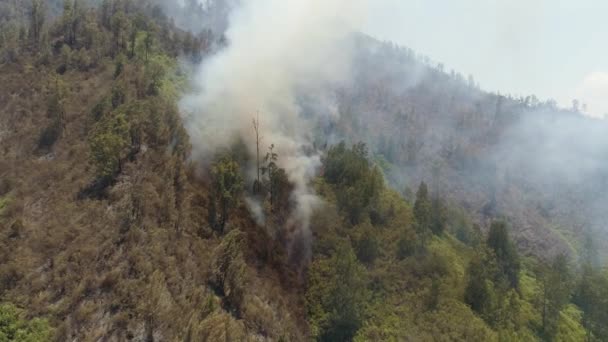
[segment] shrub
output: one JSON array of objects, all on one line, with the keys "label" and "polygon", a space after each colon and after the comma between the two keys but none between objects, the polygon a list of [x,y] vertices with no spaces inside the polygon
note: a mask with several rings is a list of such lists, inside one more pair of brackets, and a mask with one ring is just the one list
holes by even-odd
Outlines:
[{"label": "shrub", "polygon": [[2,304],[0,307],[0,342],[36,342],[51,341],[53,334],[53,330],[49,325],[47,320],[39,318],[35,318],[31,320],[26,320],[24,312],[11,304]]}]

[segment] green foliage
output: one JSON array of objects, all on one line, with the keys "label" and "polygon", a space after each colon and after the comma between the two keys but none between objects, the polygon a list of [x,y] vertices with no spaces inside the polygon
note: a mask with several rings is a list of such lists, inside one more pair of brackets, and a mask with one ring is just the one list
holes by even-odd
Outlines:
[{"label": "green foliage", "polygon": [[330,148],[324,161],[325,169],[324,176],[328,183],[337,186],[337,191],[338,205],[347,215],[351,224],[356,224],[360,222],[364,214],[369,214],[378,198],[378,196],[384,187],[384,180],[381,171],[376,167],[372,168],[368,160],[368,153],[365,144],[361,143],[354,145],[351,149],[347,149],[345,143],[343,142],[338,145]]},{"label": "green foliage", "polygon": [[30,320],[26,319],[25,315],[23,311],[10,304],[0,304],[0,342],[43,342],[50,341],[53,336],[53,330],[46,319],[36,318]]},{"label": "green foliage", "polygon": [[96,174],[98,178],[112,178],[121,171],[122,162],[128,154],[130,145],[129,124],[124,114],[119,113],[114,115],[106,117],[97,124],[91,137],[89,143],[91,154],[91,158],[96,170]]},{"label": "green foliage", "polygon": [[123,52],[127,49],[127,38],[130,25],[130,22],[127,16],[124,12],[119,10],[111,17],[110,21],[110,25],[113,36],[114,45],[113,50],[113,54],[116,55]]},{"label": "green foliage", "polygon": [[569,303],[572,290],[572,277],[566,256],[562,255],[558,255],[552,262],[550,266],[541,271],[542,301],[542,320],[543,332],[546,337],[553,339],[557,332],[561,311]]},{"label": "green foliage", "polygon": [[497,271],[496,261],[490,254],[480,250],[471,260],[468,269],[468,282],[465,290],[465,294],[464,298],[466,303],[476,312],[487,321],[492,322],[494,313],[496,308],[496,289],[493,281]]},{"label": "green foliage", "polygon": [[146,65],[145,69],[146,83],[148,84],[147,89],[147,94],[150,96],[156,96],[161,94],[163,87],[164,81],[170,65],[169,61],[165,58],[158,56],[154,56],[156,57],[150,59]]},{"label": "green foliage", "polygon": [[503,335],[506,327],[517,336],[517,331],[513,330],[513,326],[521,326],[519,320],[521,300],[517,291],[519,284],[520,263],[518,255],[506,229],[506,224],[499,221],[492,223],[486,246],[478,247],[476,253],[471,260],[467,271],[468,279],[464,297],[466,303],[487,322],[494,327],[501,329]]},{"label": "green foliage", "polygon": [[376,236],[376,232],[373,226],[366,222],[360,226],[354,228],[355,232],[353,232],[359,236],[355,236],[355,244],[354,242],[357,257],[362,263],[367,264],[372,264],[380,254],[380,242]]},{"label": "green foliage", "polygon": [[309,271],[309,285],[306,295],[306,299],[312,333],[319,341],[347,341],[352,339],[362,324],[365,317],[366,307],[369,295],[366,285],[364,268],[359,264],[353,251],[348,243],[341,243],[334,255],[329,258],[315,260],[311,265]]},{"label": "green foliage", "polygon": [[[1,61],[25,62],[14,69],[43,74],[59,72],[70,87],[81,94],[82,104],[69,103],[60,86],[51,91],[47,104],[48,126],[40,140],[41,147],[52,146],[61,136],[70,150],[31,177],[19,175],[25,168],[14,158],[10,145],[6,150],[8,177],[16,177],[15,191],[0,189],[0,213],[8,228],[0,234],[0,282],[5,293],[53,315],[53,322],[64,322],[57,340],[86,339],[92,335],[125,341],[135,334],[149,340],[158,336],[170,340],[202,341],[259,339],[305,341],[309,330],[302,318],[305,310],[314,339],[330,341],[536,341],[542,333],[542,308],[546,306],[547,337],[557,341],[607,341],[608,276],[595,265],[584,265],[571,305],[564,286],[576,275],[557,264],[536,275],[519,258],[505,228],[493,225],[486,246],[479,228],[464,209],[459,212],[421,183],[413,208],[384,185],[384,174],[398,158],[411,167],[425,159],[422,140],[410,134],[400,151],[396,139],[382,137],[381,156],[370,155],[362,142],[349,148],[343,143],[328,149],[322,177],[315,182],[326,204],[312,216],[313,254],[307,276],[288,270],[281,250],[271,258],[258,258],[259,250],[276,248],[277,244],[256,241],[257,228],[239,205],[243,184],[239,166],[247,165],[247,148],[230,158],[218,158],[211,168],[209,182],[197,180],[187,163],[189,144],[176,104],[186,76],[178,73],[176,56],[182,51],[196,61],[214,37],[207,32],[197,35],[179,30],[148,1],[102,0],[100,9],[85,9],[81,0],[49,1],[27,1],[27,23],[0,23]],[[88,140],[96,177],[116,181],[104,201],[69,202],[81,176],[89,173],[78,161],[83,128],[92,121],[76,112],[70,114],[69,130],[64,131],[66,108],[92,108],[93,126]],[[52,338],[46,320],[32,320],[14,307],[0,306],[0,340],[48,341]],[[291,188],[286,172],[278,166],[278,155],[271,149],[266,159],[264,185],[275,217],[288,208]],[[209,224],[225,237],[197,233],[205,226],[205,210],[209,210]],[[412,110],[406,126],[422,131]],[[461,160],[467,146],[447,151]],[[27,187],[46,178],[51,186]],[[46,14],[46,4],[59,11]],[[98,88],[104,98],[96,105]],[[247,271],[254,264],[261,274]],[[55,24],[44,26],[57,13]],[[306,285],[305,308],[301,296]],[[3,70],[10,74],[12,65]]]},{"label": "green foliage", "polygon": [[591,341],[603,341],[608,340],[608,325],[605,324],[608,320],[608,290],[608,272],[592,266],[589,262],[583,265],[582,273],[574,292],[574,303],[578,305],[583,312],[582,323]]},{"label": "green foliage", "polygon": [[212,227],[221,233],[223,233],[231,211],[239,202],[241,193],[243,189],[243,181],[238,163],[232,159],[231,155],[224,155],[217,160],[211,168],[212,186],[210,195],[209,222]]},{"label": "green foliage", "polygon": [[436,235],[440,235],[444,232],[446,224],[446,210],[445,205],[441,199],[437,195],[431,200],[427,185],[425,182],[421,182],[417,191],[414,206],[414,214],[417,224],[417,233],[421,238],[423,245],[431,233]]},{"label": "green foliage", "polygon": [[570,304],[565,306],[560,313],[560,316],[557,325],[556,331],[554,335],[553,341],[559,342],[582,341],[587,341],[587,334],[582,324],[582,312],[575,306]]},{"label": "green foliage", "polygon": [[491,225],[487,241],[488,247],[492,250],[496,257],[496,260],[499,271],[498,277],[500,282],[501,281],[505,282],[510,288],[518,288],[519,279],[520,263],[518,254],[515,246],[510,238],[508,233],[507,224],[503,221],[494,221]]},{"label": "green foliage", "polygon": [[347,149],[345,142],[339,144],[329,149],[324,164],[325,168],[324,172],[324,176],[328,183],[337,185],[348,186],[354,185],[366,176],[369,171],[369,162],[367,158],[367,147],[362,143],[355,144],[351,149]]},{"label": "green foliage", "polygon": [[263,160],[263,164],[260,168],[261,173],[263,178],[261,180],[261,187],[254,185],[259,194],[263,189],[266,193],[270,203],[271,210],[276,214],[285,214],[285,211],[288,210],[290,201],[290,195],[293,188],[288,178],[286,171],[278,166],[278,154],[274,150],[275,146],[271,145],[269,148],[267,153]]},{"label": "green foliage", "polygon": [[432,213],[431,201],[430,200],[428,190],[426,183],[421,182],[417,191],[413,210],[416,223],[416,230],[419,237],[422,245],[421,247],[425,245],[431,231]]},{"label": "green foliage", "polygon": [[176,65],[174,60],[163,54],[150,54],[144,66],[144,75],[143,84],[145,88],[144,95],[151,96],[160,96],[167,100],[176,101],[179,96],[178,89],[181,85],[182,79],[180,79],[176,72]]},{"label": "green foliage", "polygon": [[402,260],[410,256],[414,255],[416,248],[415,240],[405,236],[403,236],[399,238],[397,246],[397,257]]},{"label": "green foliage", "polygon": [[442,235],[446,228],[446,209],[442,199],[437,196],[431,201],[431,212],[432,216],[430,220],[430,228],[434,235]]}]

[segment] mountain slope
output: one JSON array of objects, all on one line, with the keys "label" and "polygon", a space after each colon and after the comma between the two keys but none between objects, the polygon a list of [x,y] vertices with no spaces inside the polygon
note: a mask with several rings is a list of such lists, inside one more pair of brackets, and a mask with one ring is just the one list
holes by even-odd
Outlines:
[{"label": "mountain slope", "polygon": [[[17,339],[18,331],[28,330],[30,340],[137,341],[205,341],[534,340],[602,340],[606,338],[607,275],[589,243],[579,271],[573,261],[551,255],[568,249],[558,235],[579,232],[569,224],[580,220],[563,209],[580,198],[546,191],[538,176],[528,177],[528,159],[502,159],[495,155],[518,129],[532,105],[483,92],[441,72],[422,65],[408,53],[359,36],[354,87],[315,90],[338,100],[338,114],[309,133],[324,150],[319,171],[310,182],[319,204],[310,214],[311,237],[294,234],[300,223],[291,220],[295,187],[282,163],[287,156],[263,149],[257,180],[249,172],[255,158],[243,138],[205,160],[191,158],[192,144],[177,105],[182,95],[191,91],[191,64],[208,59],[229,43],[221,31],[186,32],[176,27],[154,2],[119,0],[84,2],[48,3],[47,13],[41,1],[21,2],[2,0],[0,4],[13,10],[2,21],[0,79],[0,302],[0,338]],[[211,28],[226,22],[226,13],[219,4],[215,14],[203,13]],[[602,185],[592,192],[582,187],[582,207],[595,200],[601,203]],[[300,98],[304,116],[323,107],[305,94]],[[595,206],[588,216],[597,223]],[[527,171],[510,175],[511,168]],[[576,114],[560,112],[567,119]]]}]

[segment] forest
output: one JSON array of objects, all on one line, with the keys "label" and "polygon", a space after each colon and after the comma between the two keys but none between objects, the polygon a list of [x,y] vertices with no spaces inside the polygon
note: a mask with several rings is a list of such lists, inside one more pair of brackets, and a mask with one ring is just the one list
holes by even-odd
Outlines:
[{"label": "forest", "polygon": [[[218,80],[240,36],[229,29],[231,8],[239,2],[219,0],[174,4],[152,0],[0,0],[0,341],[608,341],[608,245],[604,230],[608,164],[597,156],[608,150],[603,133],[607,124],[580,116],[578,103],[567,109],[531,96],[500,95],[483,91],[472,76],[467,78],[407,48],[354,32],[346,38],[353,51],[351,81],[291,83],[270,72],[265,80],[248,68],[225,68],[244,72],[200,95],[200,79]],[[260,89],[244,89],[245,94],[283,96],[271,105],[292,97],[299,113],[275,115],[271,107],[256,108],[240,102],[241,84],[251,83]],[[316,56],[311,51],[308,65],[295,69],[294,76],[314,74]],[[576,127],[587,135],[575,140],[562,131],[559,127]],[[560,147],[560,160],[535,158],[549,153],[549,147]],[[596,155],[584,154],[591,141],[599,146]],[[293,70],[270,62],[280,73]],[[225,117],[244,106],[247,113]],[[294,92],[280,92],[293,84]],[[262,49],[251,43],[244,49]]]}]

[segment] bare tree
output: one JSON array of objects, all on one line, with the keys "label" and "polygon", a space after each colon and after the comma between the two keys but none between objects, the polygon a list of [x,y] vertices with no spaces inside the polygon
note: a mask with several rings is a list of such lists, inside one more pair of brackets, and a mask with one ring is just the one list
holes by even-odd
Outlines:
[{"label": "bare tree", "polygon": [[253,119],[253,126],[256,138],[256,152],[257,174],[257,178],[254,184],[253,190],[256,195],[260,192],[261,188],[260,171],[261,171],[260,162],[260,153],[259,148],[261,140],[261,138],[259,134],[260,123],[259,118],[259,113],[258,111],[256,118]]}]

